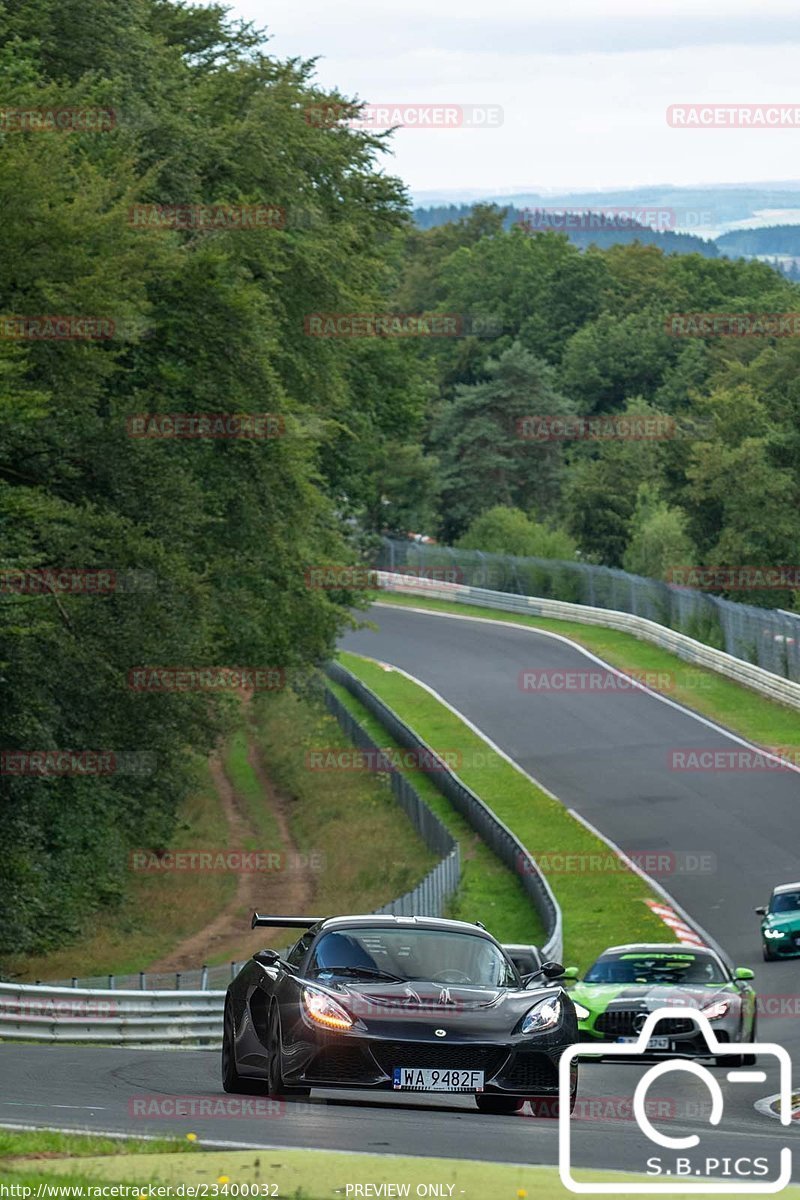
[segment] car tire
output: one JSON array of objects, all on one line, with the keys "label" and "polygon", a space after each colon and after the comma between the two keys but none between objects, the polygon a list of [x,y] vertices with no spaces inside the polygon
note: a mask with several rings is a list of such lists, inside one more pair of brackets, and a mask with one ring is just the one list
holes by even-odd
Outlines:
[{"label": "car tire", "polygon": [[766,945],[762,945],[762,952],[764,961],[774,961],[775,957],[771,951]]},{"label": "car tire", "polygon": [[222,1086],[224,1091],[228,1093],[252,1095],[265,1093],[264,1080],[241,1077],[236,1069],[235,1048],[235,1035],[232,1005],[230,999],[226,997],[224,1012],[221,1063]]},{"label": "car tire", "polygon": [[310,1087],[289,1087],[284,1084],[280,1066],[281,1058],[281,1043],[280,1024],[277,1005],[273,1004],[268,1024],[266,1086],[267,1094],[273,1097],[281,1097],[308,1096],[310,1092]]},{"label": "car tire", "polygon": [[481,1113],[502,1114],[509,1114],[519,1111],[525,1103],[524,1097],[487,1094],[476,1094],[475,1098],[478,1109]]}]

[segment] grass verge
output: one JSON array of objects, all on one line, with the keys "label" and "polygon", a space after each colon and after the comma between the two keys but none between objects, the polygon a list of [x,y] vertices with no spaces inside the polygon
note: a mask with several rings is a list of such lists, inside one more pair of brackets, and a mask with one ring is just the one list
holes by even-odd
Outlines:
[{"label": "grass verge", "polygon": [[[28,1164],[0,1162],[0,1181],[35,1186],[40,1182],[65,1184],[74,1179],[96,1185],[136,1181],[142,1197],[147,1196],[149,1184],[167,1185],[166,1200],[180,1184],[208,1186],[208,1194],[228,1195],[227,1185],[256,1185],[260,1195],[276,1195],[285,1200],[340,1200],[357,1195],[379,1195],[381,1185],[408,1186],[410,1195],[423,1194],[435,1183],[440,1190],[432,1194],[462,1197],[466,1200],[524,1200],[528,1196],[543,1200],[563,1200],[573,1194],[563,1187],[556,1168],[453,1159],[346,1154],[333,1151],[272,1149],[240,1151],[212,1151],[187,1156],[171,1153],[153,1153],[142,1156],[107,1155],[80,1159],[78,1177],[74,1160],[50,1160],[46,1170],[28,1169]],[[617,1183],[621,1189],[637,1177],[616,1172],[576,1170],[574,1175],[582,1181]],[[800,1189],[791,1186],[782,1193],[789,1200],[798,1200]],[[661,1193],[671,1200],[686,1193]]]},{"label": "grass verge", "polygon": [[320,865],[315,877],[314,907],[322,916],[330,913],[369,912],[413,888],[435,864],[438,856],[429,851],[393,798],[386,778],[371,772],[336,769],[309,769],[310,753],[319,749],[352,750],[352,745],[336,721],[320,703],[287,692],[263,695],[253,702],[253,731],[273,782],[287,798],[287,814],[291,832],[301,854]]},{"label": "grass verge", "polygon": [[[430,773],[419,769],[404,768],[404,772],[429,807],[443,822],[460,845],[462,872],[459,889],[448,906],[446,916],[467,921],[483,920],[502,941],[543,943],[546,936],[539,917],[522,887],[519,877],[507,868],[478,836],[466,820],[457,813],[435,785]],[[398,745],[374,716],[343,688],[329,681],[329,685],[381,748],[388,750],[398,749]]]},{"label": "grass verge", "polygon": [[[765,697],[712,671],[692,666],[668,651],[623,632],[569,621],[542,618],[414,596],[397,595],[381,592],[374,597],[377,601],[408,607],[417,607],[523,625],[560,634],[579,644],[617,668],[628,672],[647,673],[647,683],[653,677],[653,690],[661,690],[671,698],[759,745],[792,748],[800,753],[800,713]],[[659,674],[664,676],[665,686],[659,689],[656,685]]]},{"label": "grass verge", "polygon": [[[119,908],[95,915],[83,938],[44,955],[6,958],[3,965],[6,976],[24,982],[32,981],[136,973],[170,952],[181,941],[214,919],[235,894],[235,876],[221,873],[167,872],[160,874],[140,873],[128,867],[123,880],[125,900]],[[206,762],[197,762],[197,786],[180,811],[171,847],[183,850],[203,850],[226,845],[227,825]]]},{"label": "grass verge", "polygon": [[[342,651],[338,659],[376,693],[430,745],[440,753],[457,751],[461,760],[457,772],[462,781],[473,789],[534,855],[549,853],[609,856],[608,847],[571,816],[565,808],[512,766],[429,692],[396,671],[385,668],[368,659]],[[579,874],[557,874],[548,879],[562,909],[564,921],[565,960],[585,969],[606,946],[625,941],[673,941],[665,925],[646,907],[645,898],[658,898],[641,877],[625,869],[593,873],[590,884]],[[503,940],[513,940],[492,913],[491,931]]]}]

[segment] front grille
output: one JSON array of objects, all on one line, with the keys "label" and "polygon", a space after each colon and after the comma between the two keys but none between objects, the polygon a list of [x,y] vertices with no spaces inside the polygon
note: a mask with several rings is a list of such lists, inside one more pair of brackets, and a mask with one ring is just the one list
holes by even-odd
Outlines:
[{"label": "front grille", "polygon": [[534,1095],[558,1090],[558,1071],[550,1058],[543,1054],[518,1052],[512,1064],[499,1081],[501,1086]]},{"label": "front grille", "polygon": [[[602,1014],[596,1019],[594,1027],[596,1031],[615,1037],[636,1036],[642,1031],[634,1026],[635,1019],[643,1016],[642,1010],[611,1010]],[[661,1020],[653,1031],[652,1036],[673,1036],[693,1032],[697,1027],[696,1022],[687,1018],[666,1018]]]},{"label": "front grille", "polygon": [[391,1074],[396,1067],[449,1070],[454,1069],[483,1070],[487,1081],[498,1072],[508,1056],[508,1049],[467,1043],[453,1044],[402,1042],[376,1042],[371,1045],[373,1055],[386,1073]]},{"label": "front grille", "polygon": [[374,1065],[359,1045],[342,1043],[338,1045],[323,1048],[304,1073],[306,1079],[319,1081],[344,1082],[362,1080],[370,1081],[375,1079],[376,1073]]}]

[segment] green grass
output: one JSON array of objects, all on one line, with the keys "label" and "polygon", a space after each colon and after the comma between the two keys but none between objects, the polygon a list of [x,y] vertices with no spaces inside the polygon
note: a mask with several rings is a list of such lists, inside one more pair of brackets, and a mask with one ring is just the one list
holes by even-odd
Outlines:
[{"label": "green grass", "polygon": [[560,634],[572,640],[621,670],[667,675],[669,687],[663,689],[671,698],[759,745],[800,748],[800,712],[771,700],[712,671],[692,666],[673,654],[627,633],[580,623],[536,617],[415,596],[399,596],[382,592],[374,598],[380,602],[480,617],[527,626]]},{"label": "green grass", "polygon": [[[371,688],[432,747],[440,752],[456,751],[463,757],[456,774],[507,824],[534,857],[547,854],[609,855],[608,847],[576,820],[566,810],[488,746],[486,742],[427,691],[398,672],[384,668],[370,660],[343,651],[339,660]],[[564,914],[565,961],[585,969],[606,946],[622,940],[673,940],[667,928],[647,907],[644,901],[657,895],[633,872],[618,869],[608,872],[552,874],[548,879]],[[519,932],[502,923],[503,912],[497,911],[486,921],[485,913],[479,916],[504,941],[516,940]]]},{"label": "green grass", "polygon": [[248,758],[248,740],[246,731],[241,729],[236,731],[227,743],[223,760],[225,772],[234,790],[244,805],[248,821],[259,837],[247,839],[250,843],[244,849],[271,848],[279,846],[281,842],[279,828],[256,773]]},{"label": "green grass", "polygon": [[253,704],[253,730],[271,778],[286,799],[289,827],[300,852],[321,866],[315,873],[314,907],[322,915],[330,913],[369,912],[412,889],[436,863],[438,857],[427,848],[391,794],[386,777],[373,771],[356,771],[339,768],[311,769],[307,755],[321,749],[352,750],[352,744],[321,704],[288,692],[259,697]]},{"label": "green grass", "polygon": [[[448,828],[460,845],[462,870],[461,882],[458,891],[448,906],[446,916],[467,921],[483,920],[502,941],[542,943],[546,938],[540,919],[523,889],[518,877],[504,865],[479,837],[465,819],[456,812],[435,785],[430,772],[417,769],[404,769],[405,773],[426,803]],[[377,719],[345,689],[329,681],[329,685],[338,697],[344,702],[377,744],[386,749],[398,749],[397,745]]]}]

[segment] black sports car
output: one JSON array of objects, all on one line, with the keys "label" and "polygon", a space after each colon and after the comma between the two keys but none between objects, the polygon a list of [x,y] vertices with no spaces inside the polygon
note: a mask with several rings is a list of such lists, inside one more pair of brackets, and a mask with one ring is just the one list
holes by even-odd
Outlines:
[{"label": "black sports car", "polygon": [[[556,981],[564,971],[558,963],[544,963],[532,975],[521,975],[508,952],[482,926],[437,918],[370,915],[323,919],[253,915],[253,926],[303,928],[302,936],[283,957],[273,950],[258,951],[229,985],[225,1002],[221,1081],[226,1092],[266,1092],[271,1095],[307,1094],[313,1088],[358,1088],[402,1092],[473,1093],[482,1112],[514,1112],[526,1101],[558,1097],[558,1063],[562,1051],[577,1040],[577,1021],[572,1000]],[[577,1087],[576,1066],[571,1079],[573,1105]],[[554,1114],[552,1103],[533,1110]]]}]

